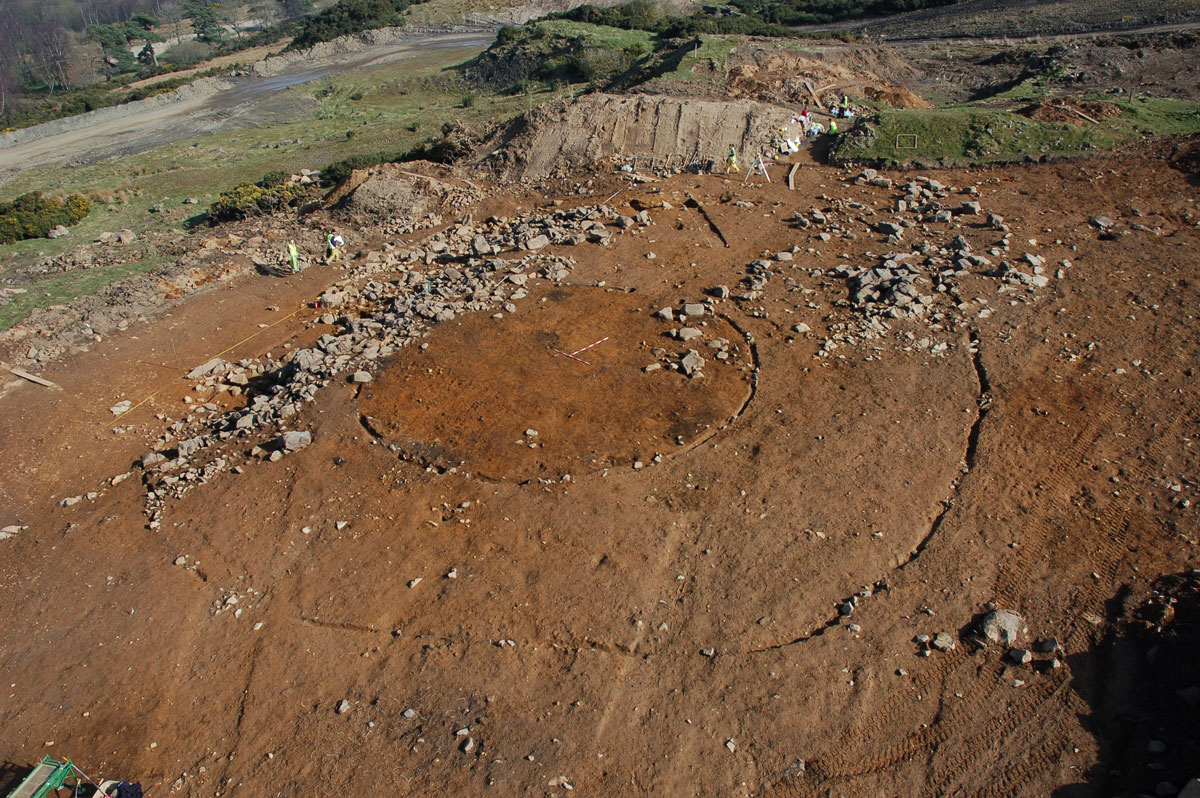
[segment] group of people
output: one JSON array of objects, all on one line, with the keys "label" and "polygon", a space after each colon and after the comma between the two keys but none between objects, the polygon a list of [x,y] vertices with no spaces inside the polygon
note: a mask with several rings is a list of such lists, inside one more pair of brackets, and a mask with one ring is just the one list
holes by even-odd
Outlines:
[{"label": "group of people", "polygon": [[[843,94],[840,104],[834,106],[828,111],[829,121],[827,126],[813,119],[808,105],[792,117],[791,124],[800,124],[800,136],[788,137],[786,127],[780,129],[781,136],[776,142],[781,154],[791,154],[799,151],[805,138],[814,138],[824,135],[836,136],[839,132],[837,119],[852,119],[856,113],[851,107],[848,95]],[[727,156],[726,175],[740,171],[735,147],[730,146]]]},{"label": "group of people", "polygon": [[[342,249],[345,245],[345,240],[338,232],[334,231],[327,235],[326,244],[325,263],[330,264],[341,260]],[[288,242],[286,260],[291,272],[296,273],[300,272],[299,257],[299,252],[294,240]]]}]

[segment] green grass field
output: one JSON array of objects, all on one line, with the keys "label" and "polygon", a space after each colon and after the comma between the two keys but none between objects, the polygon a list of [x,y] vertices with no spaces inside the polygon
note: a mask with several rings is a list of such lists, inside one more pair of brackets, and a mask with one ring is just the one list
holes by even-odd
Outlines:
[{"label": "green grass field", "polygon": [[[445,122],[479,123],[507,118],[560,95],[548,92],[511,96],[481,94],[463,85],[457,72],[447,69],[479,53],[479,46],[443,50],[366,69],[350,70],[333,77],[303,85],[272,99],[277,122],[179,141],[138,155],[74,168],[50,166],[26,170],[0,188],[0,200],[9,200],[34,189],[53,194],[84,193],[94,197],[93,210],[66,238],[28,240],[0,247],[0,278],[5,286],[29,289],[0,309],[0,329],[10,327],[35,308],[66,302],[117,280],[156,269],[164,261],[153,258],[113,267],[29,278],[19,273],[39,258],[59,255],[104,232],[130,228],[144,238],[190,230],[221,191],[278,169],[293,173],[303,168],[315,170],[353,154],[406,149],[437,135]],[[166,212],[152,215],[148,208],[161,201]],[[189,196],[199,200],[194,206],[182,204]]]},{"label": "green grass field", "polygon": [[1200,103],[1160,98],[1115,99],[1106,97],[1083,98],[1112,105],[1120,110],[1120,115],[1091,122],[1081,118],[1069,124],[1040,121],[1006,110],[985,109],[970,105],[928,110],[879,110],[873,117],[862,121],[873,130],[869,137],[844,136],[833,154],[837,160],[904,165],[917,160],[958,164],[1012,162],[1045,155],[1074,156],[1116,147],[1145,135],[1170,135],[1200,132]]}]

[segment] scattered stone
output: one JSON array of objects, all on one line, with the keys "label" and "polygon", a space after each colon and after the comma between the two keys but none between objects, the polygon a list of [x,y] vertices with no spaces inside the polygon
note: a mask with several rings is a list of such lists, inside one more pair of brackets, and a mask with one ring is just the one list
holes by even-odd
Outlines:
[{"label": "scattered stone", "polygon": [[372,379],[372,375],[368,372],[364,370],[359,370],[354,373],[352,377],[352,382],[359,384],[371,383]]},{"label": "scattered stone", "polygon": [[677,339],[686,342],[698,338],[703,337],[703,332],[697,328],[689,327],[684,327],[677,331],[676,336]]},{"label": "scattered stone", "polygon": [[538,235],[528,239],[525,243],[525,249],[532,251],[537,251],[547,246],[551,243],[549,237],[545,235]]},{"label": "scattered stone", "polygon": [[144,455],[141,459],[141,464],[144,469],[149,469],[166,462],[168,457],[158,452],[152,452]]},{"label": "scattered stone", "polygon": [[116,416],[119,416],[127,412],[133,403],[129,400],[124,400],[109,408],[111,413]]},{"label": "scattered stone", "polygon": [[1106,216],[1094,216],[1089,219],[1089,223],[1102,231],[1106,231],[1113,227],[1114,223],[1112,219]]},{"label": "scattered stone", "polygon": [[1061,649],[1061,645],[1057,638],[1051,637],[1039,642],[1037,646],[1037,650],[1042,653],[1054,653]]},{"label": "scattered stone", "polygon": [[655,311],[651,316],[668,321],[673,321],[673,309],[669,307],[665,307]]},{"label": "scattered stone", "polygon": [[729,297],[730,293],[730,289],[725,285],[718,285],[709,290],[710,295],[718,299],[724,299]]},{"label": "scattered stone", "polygon": [[800,322],[792,327],[793,332],[800,334],[809,333],[811,330],[810,326],[806,323]]},{"label": "scattered stone", "polygon": [[997,645],[1006,647],[1014,645],[1028,630],[1024,619],[1018,614],[1010,610],[998,609],[987,613],[981,621],[980,631],[987,642]]},{"label": "scattered stone", "polygon": [[209,376],[222,373],[226,370],[226,364],[221,358],[217,357],[212,359],[201,365],[191,370],[186,376],[188,380],[198,380]]},{"label": "scattered stone", "polygon": [[689,317],[697,317],[705,315],[705,307],[703,304],[695,303],[689,303],[684,305],[683,310],[683,315]]},{"label": "scattered stone", "polygon": [[1008,655],[1009,659],[1018,664],[1024,665],[1032,661],[1032,654],[1029,650],[1016,648],[1014,648],[1009,650]]},{"label": "scattered stone", "polygon": [[22,531],[28,528],[28,526],[18,525],[9,525],[0,529],[0,541],[14,537]]},{"label": "scattered stone", "polygon": [[696,350],[689,349],[680,362],[681,368],[688,377],[694,377],[699,373],[704,364],[704,360]]},{"label": "scattered stone", "polygon": [[343,715],[348,713],[352,708],[351,702],[343,698],[338,704],[336,709],[337,713]]},{"label": "scattered stone", "polygon": [[949,651],[954,650],[956,646],[956,642],[952,635],[943,631],[936,634],[931,643],[932,647],[940,651]]},{"label": "scattered stone", "polygon": [[182,566],[186,564],[186,557],[180,554],[174,561],[174,565],[178,566]]},{"label": "scattered stone", "polygon": [[312,443],[312,434],[308,431],[290,431],[283,434],[279,439],[279,443],[283,451],[288,452],[296,451]]}]

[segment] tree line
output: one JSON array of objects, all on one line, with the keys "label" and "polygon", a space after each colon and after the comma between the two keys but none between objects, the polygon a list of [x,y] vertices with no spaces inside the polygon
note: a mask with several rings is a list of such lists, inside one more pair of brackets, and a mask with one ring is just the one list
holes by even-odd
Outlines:
[{"label": "tree line", "polygon": [[[105,0],[1,0],[0,11],[0,95],[0,128],[19,119],[23,105],[47,101],[126,73],[133,78],[164,71],[151,44],[167,39],[188,41],[179,52],[191,50],[197,60],[230,38],[244,39],[243,30],[252,19],[267,27],[309,13],[313,0]],[[86,100],[79,110],[89,110]]]}]

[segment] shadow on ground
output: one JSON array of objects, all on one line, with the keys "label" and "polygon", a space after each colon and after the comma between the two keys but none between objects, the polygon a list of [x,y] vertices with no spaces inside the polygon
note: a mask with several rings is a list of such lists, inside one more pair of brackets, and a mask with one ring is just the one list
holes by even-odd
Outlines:
[{"label": "shadow on ground", "polygon": [[1092,710],[1080,721],[1098,740],[1100,759],[1079,783],[1064,786],[1052,793],[1057,798],[1081,798],[1095,796],[1172,795],[1200,775],[1200,725],[1196,721],[1200,698],[1200,594],[1200,570],[1164,576],[1142,590],[1125,587],[1106,604],[1109,634],[1097,640],[1088,651],[1066,657],[1073,676],[1072,686]]}]

